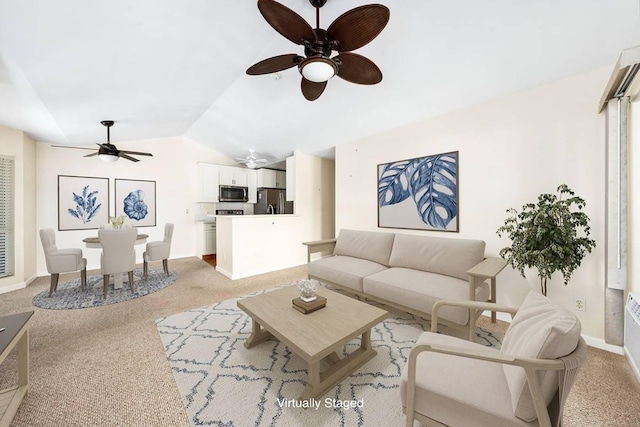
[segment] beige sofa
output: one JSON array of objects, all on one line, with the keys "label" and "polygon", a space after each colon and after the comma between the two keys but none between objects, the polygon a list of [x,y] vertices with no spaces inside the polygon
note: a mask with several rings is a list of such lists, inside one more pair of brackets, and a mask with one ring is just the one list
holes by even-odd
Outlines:
[{"label": "beige sofa", "polygon": [[[454,238],[446,238],[342,229],[337,238],[304,243],[308,248],[308,273],[310,277],[337,287],[354,294],[392,306],[422,317],[429,318],[434,303],[441,300],[463,300],[495,302],[496,286],[496,275],[505,267],[506,262],[500,258],[484,256],[485,241]],[[439,323],[467,331],[470,341],[475,339],[475,322],[481,311],[457,307],[446,307],[441,310]],[[327,253],[331,255],[311,261],[315,253]],[[495,312],[491,319],[495,322]]]}]

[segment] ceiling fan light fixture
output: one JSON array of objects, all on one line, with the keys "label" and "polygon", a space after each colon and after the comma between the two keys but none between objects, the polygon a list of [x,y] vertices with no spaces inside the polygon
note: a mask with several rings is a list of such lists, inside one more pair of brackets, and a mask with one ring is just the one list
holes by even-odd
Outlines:
[{"label": "ceiling fan light fixture", "polygon": [[300,63],[299,68],[300,73],[308,80],[313,82],[320,83],[325,82],[332,78],[337,72],[337,66],[331,59],[321,56],[314,56],[307,58]]},{"label": "ceiling fan light fixture", "polygon": [[98,156],[101,161],[111,163],[113,162],[116,162],[119,158],[118,156],[111,154],[99,154]]},{"label": "ceiling fan light fixture", "polygon": [[257,163],[255,161],[251,160],[250,160],[245,163],[245,164],[247,168],[251,169],[255,169],[257,167]]}]

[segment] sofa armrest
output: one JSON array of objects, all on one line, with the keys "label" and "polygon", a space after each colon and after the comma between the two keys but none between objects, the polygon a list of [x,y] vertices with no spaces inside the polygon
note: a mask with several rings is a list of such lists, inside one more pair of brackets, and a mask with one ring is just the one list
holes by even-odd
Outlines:
[{"label": "sofa armrest", "polygon": [[335,247],[336,242],[336,238],[329,239],[319,240],[315,241],[303,242],[303,245],[307,245],[307,256],[309,263],[311,259],[311,255],[315,253],[329,251],[333,251]]},{"label": "sofa armrest", "polygon": [[442,300],[439,300],[433,306],[431,316],[431,332],[437,332],[438,318],[438,312],[441,306],[449,306],[462,307],[477,310],[489,310],[493,312],[504,312],[509,313],[513,317],[517,311],[517,309],[512,307],[502,306],[494,303],[474,301],[443,300]]},{"label": "sofa armrest", "polygon": [[504,259],[497,257],[488,257],[467,271],[468,276],[483,278],[486,279],[490,278],[493,279],[506,267],[507,263]]}]

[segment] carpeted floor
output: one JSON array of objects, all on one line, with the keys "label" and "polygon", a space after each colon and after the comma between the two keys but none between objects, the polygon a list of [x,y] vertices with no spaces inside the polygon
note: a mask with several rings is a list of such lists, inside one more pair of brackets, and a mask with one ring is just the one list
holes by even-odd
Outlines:
[{"label": "carpeted floor", "polygon": [[[30,310],[36,311],[31,326],[31,387],[11,426],[157,426],[186,427],[190,425],[156,327],[156,319],[287,283],[307,275],[305,266],[235,281],[228,280],[208,264],[196,258],[170,260],[170,269],[178,272],[179,280],[166,288],[141,298],[107,306],[76,310],[43,310],[32,305],[33,296],[49,287],[49,277],[36,279],[28,288],[0,295],[0,313],[4,315]],[[587,363],[569,397],[565,415],[565,426],[639,426],[637,415],[640,411],[640,388],[622,356],[590,348]],[[16,382],[14,353],[0,367],[0,390]],[[483,321],[481,326],[486,329],[504,330],[505,324],[491,325]],[[75,274],[61,275],[61,281],[77,278]]]},{"label": "carpeted floor", "polygon": [[[286,407],[285,402],[298,398],[304,389],[308,366],[285,345],[276,340],[270,340],[247,350],[244,345],[252,330],[252,320],[236,305],[239,297],[222,302],[159,319],[157,325],[162,340],[188,415],[193,426],[217,425],[222,426],[258,425],[283,426],[391,426],[404,424],[404,417],[400,406],[387,406],[387,402],[398,400],[400,375],[415,341],[422,332],[430,330],[430,322],[398,310],[388,308],[389,317],[371,329],[371,344],[377,355],[320,398],[307,400],[313,408]],[[497,335],[479,328],[477,342],[498,348],[501,344]],[[337,353],[343,357],[361,347],[358,337],[347,344]],[[350,402],[362,407],[348,407],[334,405],[333,402]],[[452,333],[451,328],[441,327],[441,333]]]}]

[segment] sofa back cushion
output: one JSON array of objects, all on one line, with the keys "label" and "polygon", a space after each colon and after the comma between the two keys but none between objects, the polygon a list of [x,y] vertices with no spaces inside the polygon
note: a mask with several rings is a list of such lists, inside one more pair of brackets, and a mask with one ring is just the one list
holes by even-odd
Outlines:
[{"label": "sofa back cushion", "polygon": [[334,255],[338,255],[349,256],[369,260],[387,266],[389,265],[389,258],[394,240],[394,233],[386,233],[356,230],[342,229],[338,236],[334,250]]},{"label": "sofa back cushion", "polygon": [[[540,294],[530,292],[519,309],[505,335],[501,349],[501,353],[505,355],[530,358],[549,359],[557,359],[568,355],[576,349],[580,338],[581,326],[579,321],[575,315],[566,309],[552,302]],[[537,417],[523,367],[504,365],[503,367],[511,395],[512,404],[515,416],[529,422],[534,421]],[[542,392],[547,407],[557,391],[558,385],[557,371],[540,371],[539,376]]]},{"label": "sofa back cushion", "polygon": [[441,238],[401,234],[397,234],[394,241],[389,263],[390,267],[399,267],[410,268],[454,277],[464,280],[468,280],[467,271],[484,259],[485,242],[480,240],[473,240],[453,238]]}]

